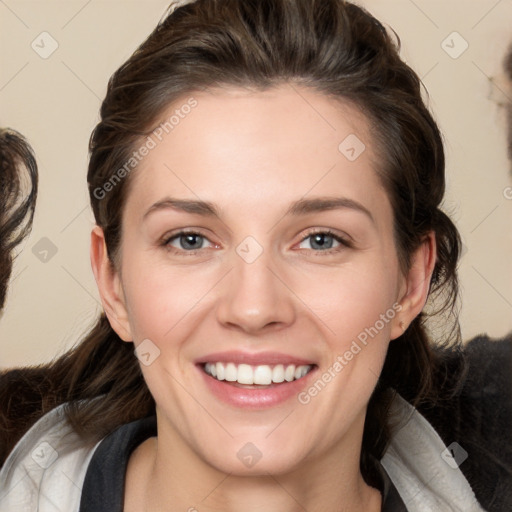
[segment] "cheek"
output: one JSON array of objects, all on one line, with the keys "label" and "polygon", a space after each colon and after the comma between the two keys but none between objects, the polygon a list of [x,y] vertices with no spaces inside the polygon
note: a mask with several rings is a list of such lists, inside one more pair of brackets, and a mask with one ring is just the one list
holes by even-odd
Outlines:
[{"label": "cheek", "polygon": [[312,276],[297,283],[298,294],[304,302],[320,319],[327,337],[342,346],[348,342],[356,338],[362,333],[362,339],[366,329],[377,326],[380,335],[384,338],[388,336],[391,326],[390,320],[394,318],[397,306],[393,307],[397,298],[398,266],[390,260],[387,264],[373,260],[363,264],[351,265],[341,268],[334,268]]},{"label": "cheek", "polygon": [[200,306],[201,302],[211,289],[213,280],[212,272],[198,266],[194,269],[169,265],[154,261],[146,262],[140,257],[134,256],[125,258],[123,262],[123,274],[130,277],[124,280],[124,288],[130,324],[136,341],[148,338],[158,344],[169,338],[178,325],[181,329],[191,314]]},{"label": "cheek", "polygon": [[[392,264],[393,257],[386,263],[379,263],[375,258],[371,263],[332,270],[329,275],[317,276],[301,289],[301,295],[314,314],[319,319],[316,323],[322,330],[324,342],[322,366],[317,378],[298,398],[300,403],[313,408],[320,415],[329,417],[332,425],[343,425],[355,418],[366,404],[374,389],[383,366],[389,343],[392,323],[401,307],[396,303],[397,295],[398,266]],[[339,428],[333,427],[326,438],[331,441],[341,434]]]}]

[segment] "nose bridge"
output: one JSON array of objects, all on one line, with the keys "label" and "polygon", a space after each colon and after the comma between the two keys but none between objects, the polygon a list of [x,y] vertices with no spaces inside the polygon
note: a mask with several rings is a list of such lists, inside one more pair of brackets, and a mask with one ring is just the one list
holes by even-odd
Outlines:
[{"label": "nose bridge", "polygon": [[257,331],[271,325],[282,326],[292,323],[294,316],[294,310],[292,300],[288,291],[281,281],[277,278],[273,269],[276,265],[271,251],[255,244],[255,240],[247,239],[237,247],[236,252],[233,256],[233,269],[224,287],[218,310],[219,321],[225,324],[235,325],[245,331]]}]

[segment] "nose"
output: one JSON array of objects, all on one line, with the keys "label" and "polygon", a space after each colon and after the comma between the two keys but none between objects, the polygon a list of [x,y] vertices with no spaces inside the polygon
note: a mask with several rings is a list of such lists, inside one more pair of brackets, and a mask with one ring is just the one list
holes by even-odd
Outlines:
[{"label": "nose", "polygon": [[236,254],[234,258],[234,267],[224,282],[217,309],[217,319],[223,326],[250,334],[282,329],[292,324],[295,319],[294,295],[283,278],[264,252],[255,262],[248,263]]}]

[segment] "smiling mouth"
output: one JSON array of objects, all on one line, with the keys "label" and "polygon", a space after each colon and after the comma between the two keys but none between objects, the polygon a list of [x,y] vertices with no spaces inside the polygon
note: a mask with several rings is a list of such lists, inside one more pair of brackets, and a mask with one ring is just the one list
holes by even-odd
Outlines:
[{"label": "smiling mouth", "polygon": [[215,363],[203,363],[202,368],[205,373],[219,381],[224,381],[232,384],[238,387],[257,388],[267,387],[272,385],[292,382],[300,379],[306,376],[316,365],[296,365],[292,364],[286,365],[281,364],[273,365],[254,365],[217,362]]}]

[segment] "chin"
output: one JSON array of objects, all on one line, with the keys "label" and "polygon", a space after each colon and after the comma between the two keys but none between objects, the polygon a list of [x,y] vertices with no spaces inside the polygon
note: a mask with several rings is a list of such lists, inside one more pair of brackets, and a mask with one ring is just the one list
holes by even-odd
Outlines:
[{"label": "chin", "polygon": [[266,434],[253,437],[254,441],[249,441],[250,437],[237,438],[225,443],[212,440],[211,446],[215,446],[214,451],[205,446],[199,448],[197,453],[207,464],[219,471],[236,476],[264,476],[290,473],[299,467],[306,455],[299,453],[300,443],[286,442],[270,442],[265,436]]}]

